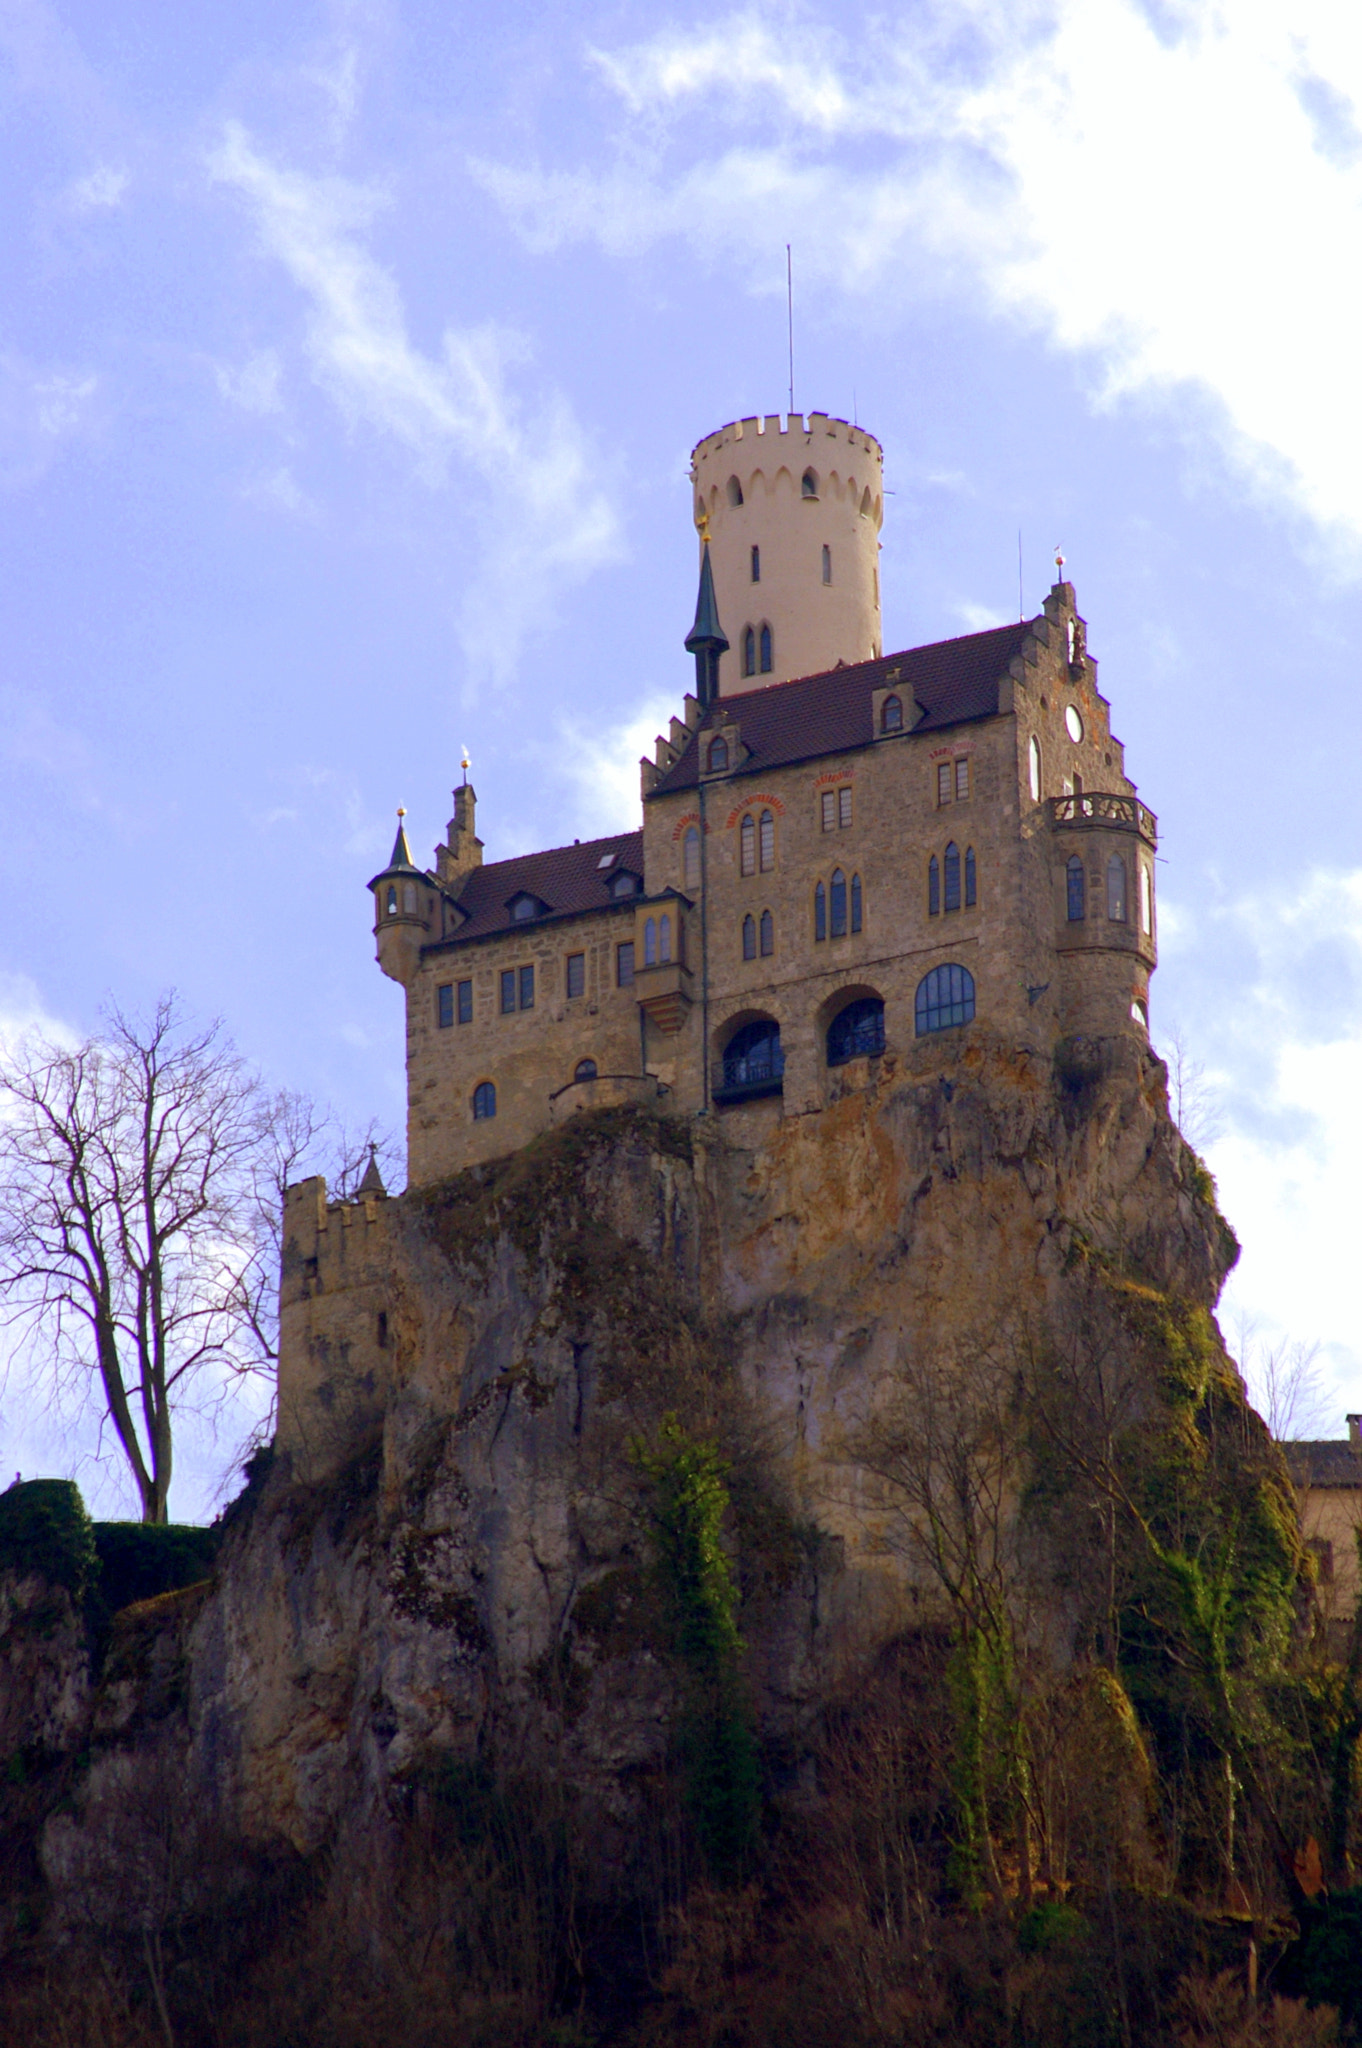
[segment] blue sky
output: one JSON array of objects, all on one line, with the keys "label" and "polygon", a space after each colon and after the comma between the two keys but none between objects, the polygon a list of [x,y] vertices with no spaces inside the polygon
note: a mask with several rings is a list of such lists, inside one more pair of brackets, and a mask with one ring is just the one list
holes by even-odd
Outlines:
[{"label": "blue sky", "polygon": [[[276,1080],[401,1125],[401,995],[373,966],[365,879],[387,854],[399,801],[422,858],[442,834],[461,746],[470,748],[488,857],[620,827],[637,816],[637,757],[685,691],[694,563],[685,457],[702,433],[785,400],[784,243],[795,247],[797,404],[858,416],[886,447],[885,646],[924,643],[1015,615],[1020,527],[1028,612],[1038,607],[1062,543],[1130,768],[1162,823],[1162,963],[1154,987],[1154,1036],[1202,1065],[1220,1128],[1208,1151],[1246,1252],[1226,1310],[1272,1340],[1318,1343],[1330,1390],[1325,1427],[1362,1402],[1362,1336],[1350,1286],[1362,1120],[1362,837],[1357,800],[1362,521],[1358,236],[1362,225],[1362,16],[1344,0],[1114,0],[694,10],[651,5],[478,9],[449,0],[218,8],[0,0],[0,522],[3,538],[0,1028],[90,1029],[107,995],[134,1006],[174,983]],[[88,1463],[89,1423],[54,1439],[18,1378],[3,1402],[11,1467],[72,1463],[107,1509],[119,1486]],[[177,1512],[202,1511],[236,1423],[192,1447]]]}]

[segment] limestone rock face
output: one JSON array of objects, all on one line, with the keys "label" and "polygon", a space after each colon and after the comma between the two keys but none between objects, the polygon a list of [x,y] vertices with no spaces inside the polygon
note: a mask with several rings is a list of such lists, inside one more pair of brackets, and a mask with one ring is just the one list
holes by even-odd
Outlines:
[{"label": "limestone rock face", "polygon": [[[551,1766],[580,1785],[604,1815],[624,1815],[673,1728],[674,1686],[650,1591],[635,1442],[672,1411],[728,1452],[749,1681],[764,1729],[788,1734],[927,1607],[858,1459],[857,1444],[908,1358],[952,1356],[1023,1322],[1042,1328],[1062,1312],[1077,1243],[1134,1261],[1155,1285],[1209,1308],[1235,1251],[1205,1175],[1169,1120],[1163,1066],[1131,1041],[1067,1045],[1056,1061],[977,1040],[845,1068],[840,1097],[817,1114],[782,1116],[778,1100],[683,1124],[625,1109],[577,1119],[506,1162],[377,1206],[354,1315],[382,1318],[385,1383],[350,1405],[326,1369],[344,1354],[344,1300],[317,1244],[293,1243],[292,1286],[324,1290],[294,1328],[326,1330],[325,1360],[297,1348],[282,1361],[280,1442],[270,1472],[236,1511],[211,1593],[166,1619],[173,1648],[143,1656],[160,1707],[139,1720],[127,1695],[95,1694],[88,1825],[107,1827],[108,1788],[163,1770],[171,1752],[195,1803],[235,1836],[310,1852],[339,1829],[368,1824],[432,1759],[486,1756]],[[71,1865],[85,1810],[78,1792],[53,1859]],[[72,1716],[54,1704],[47,1718],[58,1743]],[[120,1777],[98,1758],[117,1749]]]}]

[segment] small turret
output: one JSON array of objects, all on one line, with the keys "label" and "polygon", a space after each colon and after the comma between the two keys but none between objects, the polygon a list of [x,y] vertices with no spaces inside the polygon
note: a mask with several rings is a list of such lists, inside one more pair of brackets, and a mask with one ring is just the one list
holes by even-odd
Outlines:
[{"label": "small turret", "polygon": [[457,895],[467,874],[482,864],[483,844],[475,835],[476,793],[468,781],[469,755],[465,749],[462,758],[463,782],[453,792],[454,814],[447,827],[447,842],[436,849],[436,869],[439,881]]},{"label": "small turret", "polygon": [[702,558],[694,624],[684,644],[687,651],[694,655],[696,664],[696,695],[702,711],[707,711],[719,694],[719,660],[730,646],[720,623],[711,565],[708,533],[702,528]]},{"label": "small turret", "polygon": [[384,973],[406,986],[414,978],[423,945],[430,934],[435,902],[431,879],[414,865],[405,831],[405,809],[398,807],[398,828],[389,865],[367,884],[374,896],[378,964]]}]

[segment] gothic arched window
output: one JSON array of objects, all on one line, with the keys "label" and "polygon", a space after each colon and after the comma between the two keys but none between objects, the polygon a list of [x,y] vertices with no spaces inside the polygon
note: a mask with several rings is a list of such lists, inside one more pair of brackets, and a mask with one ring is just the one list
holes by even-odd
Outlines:
[{"label": "gothic arched window", "polygon": [[756,643],[754,629],[750,625],[744,630],[742,645],[742,673],[744,677],[749,677],[756,673]]},{"label": "gothic arched window", "polygon": [[877,997],[864,997],[849,1003],[833,1020],[827,1033],[827,1064],[831,1067],[843,1064],[858,1056],[873,1056],[882,1053],[885,1045],[884,1002]]},{"label": "gothic arched window", "polygon": [[1119,854],[1112,854],[1107,865],[1107,920],[1122,923],[1127,922],[1127,878],[1125,862]]},{"label": "gothic arched window", "polygon": [[389,886],[386,897],[386,913],[390,916],[395,916],[397,912],[397,895],[395,886]]},{"label": "gothic arched window", "polygon": [[770,872],[774,867],[774,850],[775,842],[773,813],[768,809],[761,814],[759,829],[760,868],[762,872]]},{"label": "gothic arched window", "polygon": [[760,952],[763,957],[771,957],[774,952],[774,930],[772,912],[768,909],[763,911],[760,921]]},{"label": "gothic arched window", "polygon": [[845,873],[840,868],[833,870],[830,889],[830,903],[831,911],[830,928],[831,936],[844,936],[847,930],[847,886]]},{"label": "gothic arched window", "polygon": [[850,889],[850,928],[853,933],[859,933],[862,927],[862,886],[859,874],[853,874]]},{"label": "gothic arched window", "polygon": [[700,885],[700,839],[698,829],[692,826],[685,833],[683,841],[683,880],[685,888],[689,891],[697,890]]},{"label": "gothic arched window", "polygon": [[745,877],[756,873],[756,825],[751,813],[742,818],[740,829],[740,874]]},{"label": "gothic arched window", "polygon": [[815,941],[824,941],[827,936],[827,913],[826,892],[822,880],[817,883],[814,895],[814,903]]},{"label": "gothic arched window", "polygon": [[940,869],[937,857],[933,854],[929,860],[928,873],[928,913],[933,916],[940,913]]},{"label": "gothic arched window", "polygon": [[488,1080],[477,1085],[473,1093],[472,1102],[473,1116],[475,1120],[487,1120],[495,1117],[497,1112],[495,1086]]},{"label": "gothic arched window", "polygon": [[670,915],[664,912],[659,919],[659,964],[668,964],[671,959],[671,942],[672,932]]},{"label": "gothic arched window", "polygon": [[729,759],[727,742],[722,736],[718,736],[710,741],[708,756],[708,765],[711,773],[727,772]]},{"label": "gothic arched window", "polygon": [[1076,855],[1069,858],[1066,864],[1066,891],[1067,919],[1072,922],[1084,921],[1086,913],[1086,884],[1084,867],[1081,858]]},{"label": "gothic arched window", "polygon": [[973,847],[968,847],[965,856],[965,907],[972,907],[976,904],[977,894],[977,874],[975,853]]},{"label": "gothic arched window", "polygon": [[598,1071],[595,1059],[587,1058],[578,1062],[574,1072],[573,1078],[575,1082],[582,1082],[596,1080]]},{"label": "gothic arched window", "polygon": [[1140,896],[1140,919],[1142,932],[1147,935],[1152,934],[1152,886],[1151,871],[1145,863],[1141,862],[1139,866]]},{"label": "gothic arched window", "polygon": [[1038,739],[1033,735],[1029,741],[1028,758],[1030,795],[1033,801],[1039,802],[1041,794],[1041,755]]},{"label": "gothic arched window", "polygon": [[810,468],[805,471],[801,480],[801,495],[805,498],[815,498],[818,494],[818,479],[814,469]]},{"label": "gothic arched window", "polygon": [[736,508],[744,504],[744,494],[740,483],[735,475],[728,480],[727,489],[727,494],[730,505]]},{"label": "gothic arched window", "polygon": [[763,624],[760,633],[760,673],[770,673],[773,665],[773,654],[772,631],[769,624]]},{"label": "gothic arched window", "polygon": [[725,1092],[775,1090],[780,1087],[784,1065],[779,1026],[772,1018],[760,1018],[740,1029],[729,1041],[724,1051],[722,1065],[722,1087]]},{"label": "gothic arched window", "polygon": [[961,904],[961,865],[958,845],[952,841],[946,847],[944,857],[944,910],[948,912],[957,911]]},{"label": "gothic arched window", "polygon": [[644,934],[644,966],[651,966],[657,964],[657,932],[655,919],[650,917],[645,921]]},{"label": "gothic arched window", "polygon": [[975,985],[970,971],[956,963],[933,968],[918,984],[915,1001],[915,1024],[918,1036],[971,1022],[975,1014]]},{"label": "gothic arched window", "polygon": [[745,962],[757,958],[757,933],[755,918],[750,913],[744,916],[742,924],[742,956]]},{"label": "gothic arched window", "polygon": [[881,729],[883,733],[900,732],[903,728],[903,711],[902,700],[896,695],[891,695],[884,700],[881,713]]}]

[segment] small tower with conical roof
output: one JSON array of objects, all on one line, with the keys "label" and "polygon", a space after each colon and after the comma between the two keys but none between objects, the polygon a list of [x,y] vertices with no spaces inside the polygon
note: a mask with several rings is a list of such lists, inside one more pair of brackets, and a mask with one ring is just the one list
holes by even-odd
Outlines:
[{"label": "small tower with conical roof", "polygon": [[414,979],[419,966],[421,949],[433,930],[436,899],[432,878],[415,866],[405,832],[405,810],[399,806],[397,832],[389,865],[368,883],[374,898],[377,961],[383,972],[406,987]]},{"label": "small tower with conical roof", "polygon": [[687,651],[694,655],[696,666],[696,695],[702,714],[708,710],[719,693],[720,657],[730,646],[721,626],[715,592],[706,519],[702,523],[702,556],[695,619],[684,644]]}]

